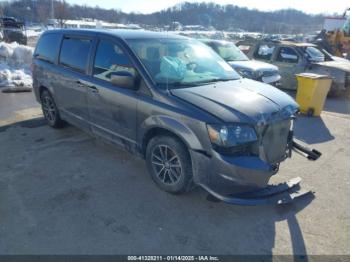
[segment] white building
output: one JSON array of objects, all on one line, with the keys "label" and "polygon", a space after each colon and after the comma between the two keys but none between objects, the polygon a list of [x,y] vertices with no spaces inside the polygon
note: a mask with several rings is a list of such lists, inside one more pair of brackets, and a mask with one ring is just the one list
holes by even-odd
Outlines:
[{"label": "white building", "polygon": [[327,31],[333,31],[339,29],[341,29],[344,25],[346,21],[346,18],[338,17],[326,17],[324,21],[323,29],[325,29]]},{"label": "white building", "polygon": [[[128,25],[116,23],[105,22],[105,21],[86,18],[87,19],[75,20],[64,20],[63,23],[63,27],[66,28],[80,28],[91,29],[96,28],[115,29],[142,29],[139,25],[133,24]],[[57,27],[59,26],[59,22],[55,19],[55,21],[52,20],[54,19],[50,19],[48,25],[55,26],[53,27]]]}]

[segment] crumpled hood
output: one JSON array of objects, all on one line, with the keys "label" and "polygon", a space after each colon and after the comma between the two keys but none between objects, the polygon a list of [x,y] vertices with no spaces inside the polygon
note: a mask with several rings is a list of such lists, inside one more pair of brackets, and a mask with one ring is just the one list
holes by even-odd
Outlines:
[{"label": "crumpled hood", "polygon": [[333,68],[339,69],[348,72],[350,72],[350,61],[327,61],[325,62],[321,62],[315,63],[318,65]]},{"label": "crumpled hood", "polygon": [[250,60],[248,61],[229,61],[228,63],[234,68],[245,68],[250,69],[256,71],[278,71],[278,67],[271,64],[254,60]]},{"label": "crumpled hood", "polygon": [[201,86],[171,90],[172,94],[206,111],[227,123],[240,122],[252,124],[254,125],[268,123],[277,120],[289,118],[296,112],[298,106],[294,100],[288,95],[272,86],[248,79],[241,79],[225,82],[220,82],[213,84]]}]

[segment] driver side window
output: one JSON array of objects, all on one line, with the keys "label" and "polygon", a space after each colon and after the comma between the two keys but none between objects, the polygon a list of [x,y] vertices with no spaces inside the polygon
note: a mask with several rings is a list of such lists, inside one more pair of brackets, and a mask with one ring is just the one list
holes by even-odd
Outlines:
[{"label": "driver side window", "polygon": [[111,76],[115,73],[119,73],[124,74],[127,72],[135,76],[135,70],[131,62],[128,57],[119,46],[112,42],[104,40],[100,40],[97,49],[93,69],[93,76],[102,80],[109,82],[111,82]]}]

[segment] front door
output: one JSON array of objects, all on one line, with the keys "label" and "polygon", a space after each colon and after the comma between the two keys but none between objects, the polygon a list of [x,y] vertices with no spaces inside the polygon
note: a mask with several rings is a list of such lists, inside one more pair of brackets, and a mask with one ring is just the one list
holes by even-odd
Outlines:
[{"label": "front door", "polygon": [[131,88],[121,87],[111,83],[111,77],[113,73],[122,72],[126,71],[135,75],[135,71],[130,59],[126,53],[117,42],[107,38],[103,38],[98,41],[92,68],[91,78],[88,82],[84,82],[88,90],[87,94],[89,119],[92,132],[124,147],[136,146],[136,128],[137,106],[138,94],[135,87]]},{"label": "front door", "polygon": [[301,58],[293,47],[281,47],[276,50],[277,54],[274,57],[273,65],[278,66],[281,76],[282,88],[286,89],[295,90],[297,89],[297,81],[295,75],[304,71],[304,66],[301,65]]}]

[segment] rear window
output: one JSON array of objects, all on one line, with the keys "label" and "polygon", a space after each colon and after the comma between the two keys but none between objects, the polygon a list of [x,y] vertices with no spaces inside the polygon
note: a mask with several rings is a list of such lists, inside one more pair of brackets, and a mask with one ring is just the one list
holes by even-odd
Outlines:
[{"label": "rear window", "polygon": [[50,62],[54,62],[56,58],[60,45],[61,35],[51,33],[53,34],[46,34],[41,37],[37,45],[34,56],[37,58],[45,60]]},{"label": "rear window", "polygon": [[60,64],[64,65],[78,71],[84,72],[86,68],[87,63],[91,44],[91,40],[89,39],[73,38],[64,38],[63,41],[61,49],[60,58]]}]

